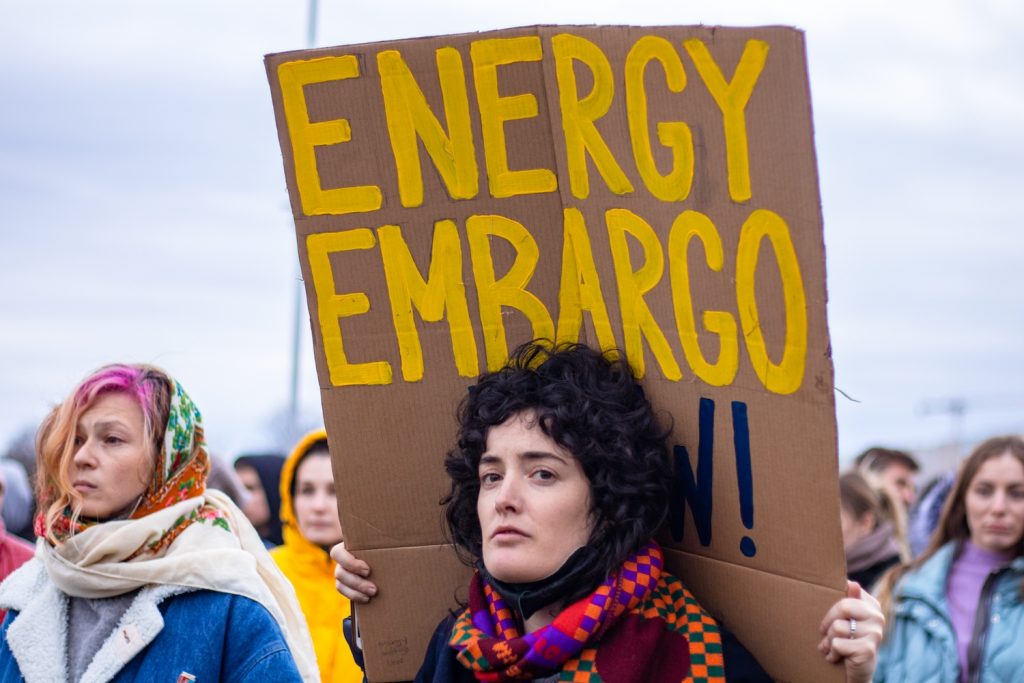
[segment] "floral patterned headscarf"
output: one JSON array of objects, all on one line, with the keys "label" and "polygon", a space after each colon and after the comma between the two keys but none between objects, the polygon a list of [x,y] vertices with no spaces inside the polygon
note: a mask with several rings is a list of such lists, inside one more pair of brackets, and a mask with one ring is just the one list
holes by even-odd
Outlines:
[{"label": "floral patterned headscarf", "polygon": [[[210,462],[205,442],[201,413],[179,382],[168,376],[171,392],[165,434],[152,479],[147,491],[128,519],[138,519],[190,498],[201,496],[205,491]],[[203,505],[177,520],[174,525],[166,530],[157,541],[140,548],[133,557],[143,554],[157,554],[172,543],[183,530],[196,521],[210,522],[227,530],[228,524],[224,514],[211,506]],[[59,542],[63,542],[88,528],[102,522],[98,520],[75,518],[69,506],[53,524],[52,535]],[[45,536],[45,514],[36,517],[35,531],[38,536]]]}]

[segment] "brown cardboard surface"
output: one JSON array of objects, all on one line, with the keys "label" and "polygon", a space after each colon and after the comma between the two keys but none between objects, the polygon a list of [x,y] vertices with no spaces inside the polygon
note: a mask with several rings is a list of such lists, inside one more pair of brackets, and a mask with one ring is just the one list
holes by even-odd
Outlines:
[{"label": "brown cardboard surface", "polygon": [[816,652],[821,635],[816,628],[804,629],[792,634],[779,630],[780,614],[806,624],[818,624],[831,605],[845,595],[838,591],[775,575],[689,553],[670,550],[666,552],[666,563],[705,604],[715,605],[713,615],[749,649],[756,653],[759,661],[778,683],[829,682],[839,683],[845,679],[844,668],[829,664]]},{"label": "brown cardboard surface", "polygon": [[[266,60],[308,298],[317,367],[347,546],[370,563],[384,588],[364,619],[368,658],[375,680],[402,680],[415,670],[413,653],[397,658],[386,642],[424,643],[438,620],[436,602],[397,599],[383,579],[420,577],[434,601],[460,573],[446,560],[419,562],[419,548],[444,544],[439,501],[448,486],[440,461],[454,442],[456,405],[477,373],[501,363],[505,350],[537,335],[623,348],[642,376],[646,392],[673,430],[669,440],[677,471],[673,515],[660,537],[673,559],[672,568],[692,580],[697,596],[736,632],[774,675],[789,680],[828,680],[814,648],[789,651],[784,663],[763,634],[769,631],[783,644],[812,640],[830,597],[838,597],[845,575],[837,511],[837,466],[832,367],[827,322],[823,241],[803,34],[788,28],[549,26],[272,54]],[[743,598],[769,595],[770,613],[750,609]]]},{"label": "brown cardboard surface", "polygon": [[[437,624],[465,599],[471,571],[458,561],[451,546],[421,546],[416,547],[362,551],[360,555],[372,568],[372,578],[381,587],[379,596],[368,604],[356,606],[357,615],[369,681],[412,680],[423,660],[429,640]],[[420,619],[433,620],[433,626],[408,630],[407,616],[392,606],[396,604],[416,605],[422,615]]]}]

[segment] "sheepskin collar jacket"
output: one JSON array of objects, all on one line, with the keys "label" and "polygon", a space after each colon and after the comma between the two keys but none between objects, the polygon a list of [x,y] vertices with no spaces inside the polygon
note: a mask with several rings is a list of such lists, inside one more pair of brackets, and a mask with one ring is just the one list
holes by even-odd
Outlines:
[{"label": "sheepskin collar jacket", "polygon": [[[216,681],[244,683],[260,681],[301,681],[279,626],[261,604],[242,596],[172,585],[151,585],[141,589],[82,675],[79,683],[174,681]],[[67,683],[67,619],[69,598],[50,581],[42,562],[32,559],[0,584],[0,605],[9,610],[0,630],[0,682]]]}]

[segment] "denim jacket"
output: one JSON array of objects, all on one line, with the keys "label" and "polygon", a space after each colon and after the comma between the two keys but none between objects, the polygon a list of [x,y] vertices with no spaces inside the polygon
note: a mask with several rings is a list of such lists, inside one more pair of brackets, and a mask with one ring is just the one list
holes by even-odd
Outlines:
[{"label": "denim jacket", "polygon": [[[882,645],[874,678],[875,683],[957,683],[960,673],[955,633],[950,619],[946,591],[948,574],[956,552],[956,543],[948,543],[917,570],[903,577],[894,591],[895,608],[886,628],[887,633]],[[1024,574],[1024,557],[1019,557],[992,579],[986,621],[975,626],[982,639],[981,667],[970,680],[979,683],[1005,683],[1024,680],[1024,603],[1021,599],[1020,589]],[[982,601],[987,598],[983,590]]]},{"label": "denim jacket", "polygon": [[[141,589],[114,630],[99,649],[79,683],[164,683],[188,683],[252,683],[302,681],[281,631],[271,614],[259,603],[237,595],[177,586],[155,585]],[[63,683],[67,681],[67,625],[68,598],[50,582],[38,560],[29,562],[0,586],[0,601],[11,607],[0,629],[0,683]]]}]

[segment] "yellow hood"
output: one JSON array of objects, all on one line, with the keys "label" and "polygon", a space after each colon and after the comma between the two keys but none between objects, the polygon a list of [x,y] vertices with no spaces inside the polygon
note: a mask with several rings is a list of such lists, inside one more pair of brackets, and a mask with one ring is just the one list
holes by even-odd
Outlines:
[{"label": "yellow hood", "polygon": [[297,466],[302,457],[318,442],[327,438],[326,431],[322,428],[310,432],[301,439],[287,458],[283,466],[280,479],[280,496],[281,504],[279,513],[282,524],[283,537],[285,545],[295,545],[300,542],[308,544],[299,532],[295,515],[291,490]]},{"label": "yellow hood", "polygon": [[299,461],[306,455],[316,442],[326,438],[326,431],[320,429],[309,433],[302,438],[288,457],[282,469],[280,483],[281,506],[280,511],[284,544],[273,549],[271,555],[284,574],[292,583],[309,627],[323,683],[363,683],[363,672],[354,661],[342,634],[341,621],[350,614],[350,602],[336,591],[333,573],[334,565],[325,551],[304,538],[299,531],[294,512],[291,488]]}]

